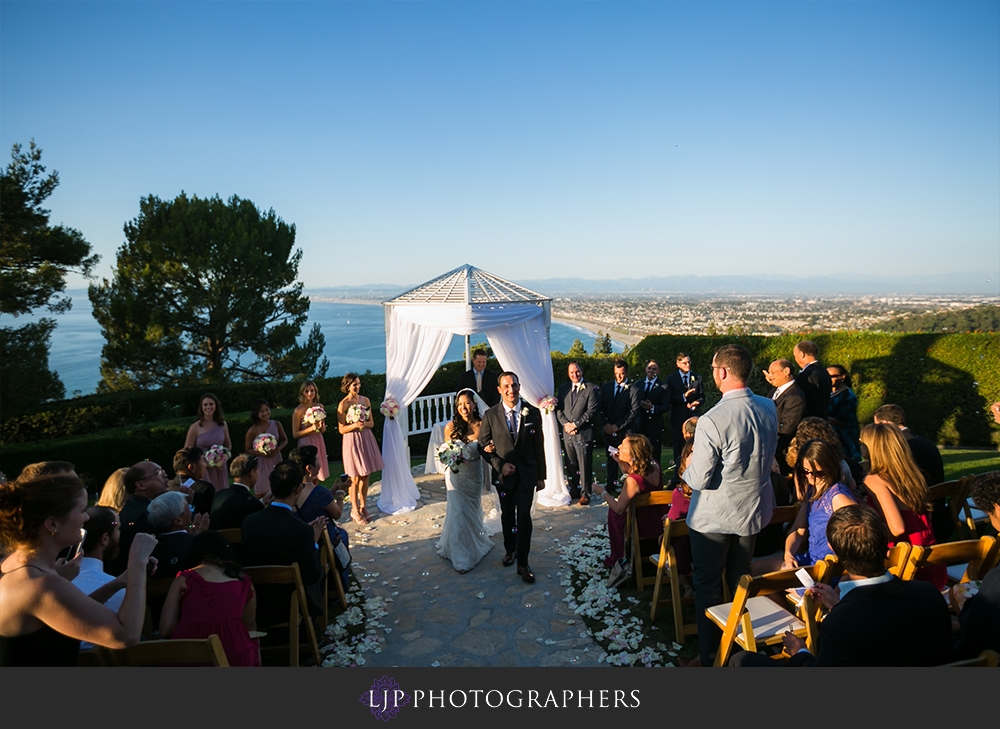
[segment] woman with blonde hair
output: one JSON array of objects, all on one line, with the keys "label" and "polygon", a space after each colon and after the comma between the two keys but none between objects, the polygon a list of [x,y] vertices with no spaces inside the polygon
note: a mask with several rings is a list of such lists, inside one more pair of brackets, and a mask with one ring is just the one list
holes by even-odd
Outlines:
[{"label": "woman with blonde hair", "polygon": [[[615,499],[599,484],[594,484],[594,493],[608,504],[608,530],[611,553],[604,561],[605,566],[611,567],[619,559],[624,556],[625,527],[626,515],[630,501],[642,493],[663,489],[662,476],[659,465],[653,460],[652,447],[647,437],[640,434],[629,434],[622,442],[617,453],[611,455],[620,465],[623,473],[628,474],[619,497]],[[636,521],[641,539],[654,539],[662,533],[662,520],[669,506],[636,508]]]},{"label": "woman with blonde hair", "polygon": [[[868,503],[879,512],[889,528],[893,540],[890,547],[897,542],[907,541],[916,546],[930,546],[936,543],[929,517],[931,510],[926,482],[915,462],[903,436],[895,425],[888,423],[867,424],[861,431],[860,440],[868,452],[871,468],[864,480]],[[941,589],[945,585],[947,574],[945,565],[935,565],[919,570],[915,578],[930,582]]]},{"label": "woman with blonde hair", "polygon": [[129,468],[119,468],[109,476],[104,485],[96,505],[112,509],[120,513],[129,496],[125,488],[124,476]]}]

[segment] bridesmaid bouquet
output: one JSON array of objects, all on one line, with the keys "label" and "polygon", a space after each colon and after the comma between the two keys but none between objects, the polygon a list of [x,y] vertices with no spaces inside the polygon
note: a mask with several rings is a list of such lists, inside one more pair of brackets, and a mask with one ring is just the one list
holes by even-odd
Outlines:
[{"label": "bridesmaid bouquet", "polygon": [[380,406],[380,410],[383,415],[384,416],[394,420],[400,409],[398,401],[392,398],[387,398]]},{"label": "bridesmaid bouquet", "polygon": [[361,404],[357,403],[349,407],[346,413],[346,420],[348,424],[351,424],[359,422],[366,422],[368,418],[368,408]]},{"label": "bridesmaid bouquet", "polygon": [[544,414],[548,414],[554,411],[558,403],[558,399],[554,396],[548,396],[539,401],[539,408]]},{"label": "bridesmaid bouquet", "polygon": [[222,445],[212,445],[205,453],[205,457],[209,468],[219,468],[224,466],[229,458],[230,454],[230,450]]},{"label": "bridesmaid bouquet", "polygon": [[274,435],[267,433],[263,433],[255,438],[253,442],[253,450],[262,453],[266,456],[270,456],[277,446],[277,440]]},{"label": "bridesmaid bouquet", "polygon": [[302,421],[310,425],[317,426],[327,418],[326,412],[322,405],[316,405],[309,408],[303,416]]},{"label": "bridesmaid bouquet", "polygon": [[439,461],[444,465],[451,469],[452,473],[458,473],[461,466],[470,461],[470,455],[467,449],[471,445],[459,440],[447,440],[437,450],[437,456]]}]

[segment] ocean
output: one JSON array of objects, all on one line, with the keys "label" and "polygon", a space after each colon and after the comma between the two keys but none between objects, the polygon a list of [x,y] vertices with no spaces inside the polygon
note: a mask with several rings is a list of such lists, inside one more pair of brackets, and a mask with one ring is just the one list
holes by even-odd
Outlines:
[{"label": "ocean", "polygon": [[[319,323],[326,338],[325,356],[330,360],[329,376],[341,375],[349,371],[384,373],[386,368],[385,349],[384,310],[381,305],[311,302],[308,322],[303,329],[303,340],[314,323]],[[59,324],[52,335],[49,366],[57,372],[65,385],[67,398],[95,393],[100,377],[100,354],[104,341],[84,290],[66,291],[72,298],[73,308],[63,315],[38,314],[15,318],[3,317],[3,326],[16,326],[48,315]],[[592,351],[596,331],[553,320],[550,332],[550,346],[553,351],[567,352],[578,337],[588,352]],[[445,357],[444,362],[464,360],[464,338],[455,336]],[[487,341],[484,333],[472,335],[472,344]],[[624,344],[613,340],[613,351],[622,352]]]}]

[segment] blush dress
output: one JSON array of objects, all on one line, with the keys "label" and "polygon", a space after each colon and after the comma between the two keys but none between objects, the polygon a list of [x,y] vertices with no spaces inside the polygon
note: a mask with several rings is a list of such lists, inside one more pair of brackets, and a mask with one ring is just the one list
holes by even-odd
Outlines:
[{"label": "blush dress", "polygon": [[244,607],[254,593],[251,579],[245,575],[240,579],[223,582],[209,582],[193,569],[179,573],[186,577],[186,589],[182,592],[179,605],[180,621],[171,635],[171,639],[202,639],[214,634],[218,635],[231,666],[261,667],[259,646],[250,637],[242,618]]},{"label": "blush dress", "polygon": [[370,428],[365,428],[360,431],[353,431],[343,435],[342,452],[345,473],[352,477],[361,477],[383,469],[384,463],[376,440]]},{"label": "blush dress", "polygon": [[323,434],[315,431],[297,439],[297,446],[315,446],[317,449],[317,461],[319,468],[318,478],[321,482],[329,478],[329,467],[327,450]]},{"label": "blush dress", "polygon": [[[260,496],[267,493],[270,488],[269,476],[274,467],[283,460],[281,453],[277,450],[268,456],[258,456],[258,477],[254,490],[256,495]],[[267,428],[265,432],[272,435],[277,441],[279,438],[276,421],[270,420]]]},{"label": "blush dress", "polygon": [[[212,445],[224,445],[224,430],[222,424],[216,424],[211,428],[199,434],[194,444],[203,451],[207,451]],[[206,469],[204,479],[213,485],[216,493],[229,487],[228,470],[228,459],[220,467],[214,468],[210,467]]]}]

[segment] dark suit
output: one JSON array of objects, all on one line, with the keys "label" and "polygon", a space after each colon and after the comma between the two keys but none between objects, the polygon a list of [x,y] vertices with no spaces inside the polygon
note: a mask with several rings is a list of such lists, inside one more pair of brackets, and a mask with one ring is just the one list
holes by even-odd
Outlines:
[{"label": "dark suit", "polygon": [[[653,458],[659,464],[661,460],[662,440],[662,435],[664,427],[664,415],[670,408],[670,399],[663,380],[657,378],[647,387],[648,379],[639,380],[634,385],[639,391],[640,410],[636,423],[636,432],[643,434],[648,438],[652,447]],[[647,399],[652,405],[652,411],[647,411],[642,408],[640,403]]]},{"label": "dark suit", "polygon": [[[928,487],[941,483],[945,481],[943,460],[940,452],[934,443],[925,437],[918,435],[908,428],[900,430],[908,445],[914,460],[925,479]],[[937,499],[932,504],[931,520],[936,542],[941,543],[946,542],[954,527],[945,499]]]},{"label": "dark suit", "polygon": [[188,486],[191,492],[192,504],[194,507],[194,512],[200,514],[204,513],[208,514],[211,510],[213,501],[216,491],[214,485],[207,481],[201,480],[194,480],[189,476],[180,474],[168,482],[168,486],[171,491],[180,491],[180,485],[190,480],[192,482]]},{"label": "dark suit", "polygon": [[120,531],[119,552],[115,559],[105,563],[105,570],[108,574],[119,575],[127,568],[129,552],[136,533],[154,533],[148,522],[148,507],[152,500],[133,493],[125,503],[119,516]]},{"label": "dark suit", "polygon": [[806,403],[806,417],[819,417],[826,420],[829,412],[829,402],[832,389],[832,381],[826,369],[819,361],[807,364],[795,377],[795,382],[803,393]]},{"label": "dark suit", "polygon": [[460,390],[468,388],[474,391],[491,407],[500,402],[500,396],[497,386],[497,374],[487,369],[482,372],[482,389],[476,389],[476,378],[474,370],[469,370],[465,372],[459,377],[457,389]]},{"label": "dark suit", "polygon": [[[670,423],[675,464],[677,462],[684,445],[683,425],[686,420],[700,414],[700,404],[704,402],[704,393],[703,378],[692,372],[689,373],[689,386],[685,388],[680,371],[678,370],[668,376],[665,380],[670,407]],[[689,397],[685,397],[685,390],[695,388],[695,392]],[[698,401],[699,405],[693,408],[687,408],[688,404]]]},{"label": "dark suit", "polygon": [[775,403],[778,420],[778,436],[776,456],[781,473],[787,476],[791,473],[791,467],[787,465],[785,458],[790,444],[794,438],[798,424],[805,417],[806,403],[804,396],[800,388],[793,382],[775,400],[773,396],[775,389],[770,394]]},{"label": "dark suit", "polygon": [[1000,566],[988,571],[982,581],[979,593],[968,600],[962,608],[959,618],[961,632],[954,661],[977,657],[985,649],[1000,651]]},{"label": "dark suit", "polygon": [[[611,381],[602,386],[600,394],[600,412],[604,425],[616,425],[618,430],[615,436],[604,432],[604,442],[606,446],[613,446],[617,448],[628,434],[636,431],[636,424],[640,409],[640,389],[631,383],[626,383],[623,389],[616,397],[615,393],[617,382]],[[607,478],[606,487],[610,487],[611,483],[618,478],[619,472],[617,461],[607,455]]]},{"label": "dark suit", "polygon": [[[312,527],[289,509],[277,504],[272,504],[245,519],[242,526],[242,547],[243,565],[248,566],[298,564],[307,595],[310,610],[314,615],[322,614],[322,583],[323,573]],[[258,610],[267,616],[266,622],[281,622],[276,619],[283,615],[287,621],[290,588],[282,585],[269,589],[258,589]]]},{"label": "dark suit", "polygon": [[[530,512],[533,497],[538,481],[547,478],[541,416],[540,411],[521,400],[517,406],[517,436],[511,436],[503,402],[490,408],[483,418],[478,441],[481,456],[489,461],[494,471],[501,503],[501,517],[506,553],[517,552],[517,563],[519,567],[527,566],[532,528]],[[509,476],[503,476],[502,468],[507,463],[515,465],[516,471]],[[482,449],[492,441],[496,452],[489,454]]]},{"label": "dark suit", "polygon": [[186,556],[189,548],[194,539],[194,535],[185,531],[177,531],[168,533],[157,536],[157,543],[151,555],[157,559],[156,578],[173,577],[179,572],[186,568]]},{"label": "dark suit", "polygon": [[242,485],[234,483],[230,488],[217,492],[214,497],[211,508],[210,521],[211,528],[215,530],[241,528],[245,518],[264,509],[263,503],[250,493],[249,489]]},{"label": "dark suit", "polygon": [[[580,498],[581,492],[589,498],[592,493],[593,477],[594,420],[599,408],[597,387],[592,383],[583,380],[581,391],[577,392],[572,382],[565,383],[560,387],[557,398],[556,417],[562,427],[561,431],[564,449],[569,467],[567,471],[572,498]],[[564,426],[570,423],[576,425],[577,434],[566,433]]]}]

